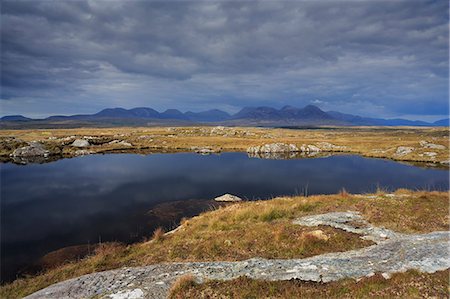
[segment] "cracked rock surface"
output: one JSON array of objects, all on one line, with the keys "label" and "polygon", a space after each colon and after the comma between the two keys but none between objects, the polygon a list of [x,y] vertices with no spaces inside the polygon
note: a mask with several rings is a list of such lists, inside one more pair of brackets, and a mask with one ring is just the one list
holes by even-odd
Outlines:
[{"label": "cracked rock surface", "polygon": [[324,254],[302,259],[270,260],[257,258],[236,262],[205,262],[183,263],[169,263],[133,268],[125,268],[90,274],[52,285],[29,296],[26,298],[88,298],[92,297],[107,298],[165,298],[171,286],[177,278],[186,274],[192,274],[199,283],[207,279],[229,280],[244,276],[256,279],[273,280],[283,280],[298,279],[307,281],[326,282],[334,281],[345,278],[353,278],[357,279],[366,276],[371,276],[376,272],[381,272],[386,279],[393,273],[416,269],[423,272],[431,273],[450,268],[449,249],[450,232],[446,231],[410,235],[397,233],[384,228],[374,226],[363,219],[361,215],[355,212],[336,212],[325,214],[308,216],[297,219],[294,223],[307,226],[327,225],[358,234],[363,238],[372,240],[378,244],[361,249],[335,253]]}]

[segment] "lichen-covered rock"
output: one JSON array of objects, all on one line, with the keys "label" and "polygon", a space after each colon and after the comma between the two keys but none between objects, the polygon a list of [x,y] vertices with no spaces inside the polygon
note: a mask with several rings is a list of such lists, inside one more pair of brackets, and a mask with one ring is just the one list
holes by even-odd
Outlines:
[{"label": "lichen-covered rock", "polygon": [[88,141],[84,139],[76,139],[71,145],[71,146],[76,147],[89,147],[90,145],[89,141]]},{"label": "lichen-covered rock", "polygon": [[294,152],[298,152],[299,150],[297,146],[293,144],[277,143],[273,143],[271,144],[267,144],[260,146],[254,146],[247,148],[247,152],[250,153],[279,153]]}]

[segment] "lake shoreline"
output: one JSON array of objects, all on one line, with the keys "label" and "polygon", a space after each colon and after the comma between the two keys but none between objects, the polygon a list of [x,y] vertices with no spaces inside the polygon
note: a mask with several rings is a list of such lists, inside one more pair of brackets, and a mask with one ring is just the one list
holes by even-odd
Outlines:
[{"label": "lake shoreline", "polygon": [[[294,158],[304,158],[334,154],[350,154],[370,158],[382,158],[396,161],[429,164],[429,166],[449,167],[448,128],[413,128],[409,127],[397,128],[358,128],[312,129],[299,130],[258,128],[208,127],[133,128],[126,127],[110,129],[98,128],[35,130],[0,130],[0,162],[10,162],[19,164],[52,162],[56,160],[94,154],[133,153],[140,154],[194,152],[206,154],[232,152],[248,152],[251,147],[281,143],[294,145],[298,150],[291,152],[283,152]],[[34,150],[33,144],[43,148],[35,156],[25,153],[18,153],[18,149],[23,148]],[[281,159],[284,155],[278,155]]]}]

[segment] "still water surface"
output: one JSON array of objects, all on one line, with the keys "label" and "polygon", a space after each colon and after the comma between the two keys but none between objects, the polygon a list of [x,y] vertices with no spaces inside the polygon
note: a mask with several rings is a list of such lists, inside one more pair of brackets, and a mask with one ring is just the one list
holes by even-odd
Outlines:
[{"label": "still water surface", "polygon": [[282,160],[269,160],[250,158],[241,153],[228,153],[220,155],[203,156],[187,153],[173,154],[156,154],[145,156],[131,154],[97,155],[62,160],[45,164],[32,164],[24,166],[11,164],[1,164],[1,248],[2,280],[9,280],[15,277],[19,270],[29,265],[41,256],[55,249],[73,245],[110,241],[133,242],[150,235],[157,226],[174,226],[182,216],[191,216],[207,208],[210,202],[204,201],[228,192],[248,199],[267,198],[279,195],[336,193],[343,188],[352,193],[376,191],[377,186],[393,190],[397,188],[449,190],[448,170],[419,168],[388,160],[363,158],[356,156],[333,156],[325,158]]}]

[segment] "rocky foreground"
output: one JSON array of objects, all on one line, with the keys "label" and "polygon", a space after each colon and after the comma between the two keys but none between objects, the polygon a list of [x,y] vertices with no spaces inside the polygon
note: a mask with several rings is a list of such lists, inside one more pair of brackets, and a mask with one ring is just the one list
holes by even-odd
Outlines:
[{"label": "rocky foreground", "polygon": [[450,233],[446,231],[440,231],[423,234],[402,234],[380,227],[376,227],[365,221],[358,212],[334,212],[329,213],[302,217],[294,221],[295,224],[306,226],[329,226],[357,234],[362,238],[375,242],[377,244],[361,249],[320,255],[308,258],[300,259],[271,260],[257,258],[236,262],[167,263],[142,267],[126,268],[90,274],[52,285],[31,295],[26,298],[152,298],[165,298],[172,284],[180,277],[188,274],[193,275],[199,283],[209,279],[230,280],[241,276],[245,276],[256,279],[271,280],[283,280],[298,279],[307,281],[324,282],[335,281],[346,278],[358,279],[380,273],[387,279],[394,273],[414,269],[424,272],[431,273],[450,268],[450,262],[448,249],[450,238]]}]

